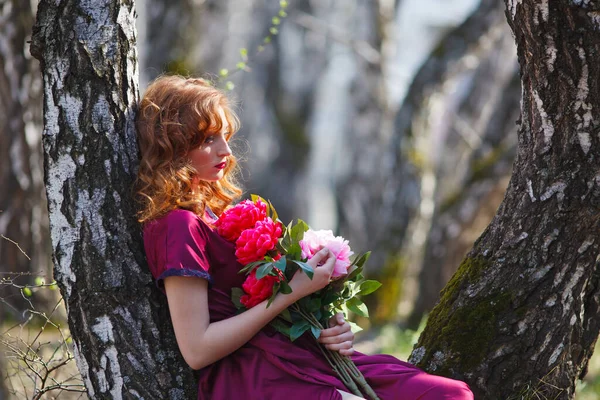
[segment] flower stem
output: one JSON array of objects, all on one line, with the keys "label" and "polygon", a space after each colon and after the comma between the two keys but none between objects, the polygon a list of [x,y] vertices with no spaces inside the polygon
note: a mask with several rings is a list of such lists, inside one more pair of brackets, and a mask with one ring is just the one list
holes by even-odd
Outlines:
[{"label": "flower stem", "polygon": [[[320,343],[318,343],[323,354],[332,368],[338,375],[346,387],[354,394],[358,396],[363,396],[356,383],[359,385],[371,400],[381,400],[367,382],[364,376],[356,366],[350,357],[343,356],[337,351],[332,351],[327,349]],[[293,309],[300,314],[302,318],[316,328],[321,330],[324,329],[323,325],[311,314],[302,309],[298,304],[293,304]]]}]

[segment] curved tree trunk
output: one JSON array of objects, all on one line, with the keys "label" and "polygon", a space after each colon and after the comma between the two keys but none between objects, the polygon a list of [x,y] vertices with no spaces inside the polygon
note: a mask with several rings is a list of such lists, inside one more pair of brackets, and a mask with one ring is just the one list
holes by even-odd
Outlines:
[{"label": "curved tree trunk", "polygon": [[431,313],[427,326],[411,356],[411,361],[430,371],[466,380],[479,398],[499,399],[537,394],[551,398],[568,399],[573,397],[576,379],[584,376],[587,364],[600,330],[600,321],[597,317],[600,307],[600,253],[598,209],[600,205],[600,167],[598,135],[600,131],[600,73],[600,31],[597,17],[600,6],[597,2],[572,2],[568,1],[540,2],[524,0],[507,2],[507,16],[517,43],[523,91],[517,155],[509,187],[497,214],[443,292],[441,300]]},{"label": "curved tree trunk", "polygon": [[191,399],[196,395],[196,389],[191,371],[185,365],[175,343],[164,297],[155,289],[145,264],[139,227],[134,218],[135,210],[131,201],[132,185],[138,158],[133,121],[135,104],[138,98],[134,16],[133,0],[72,1],[60,2],[43,0],[39,5],[32,43],[32,54],[41,61],[44,84],[44,129],[43,136],[46,184],[56,279],[67,306],[69,324],[74,342],[77,363],[91,398]]},{"label": "curved tree trunk", "polygon": [[[49,273],[51,267],[47,209],[43,185],[41,134],[42,126],[42,89],[38,63],[29,56],[29,37],[34,20],[33,10],[30,1],[10,0],[0,7],[0,36],[2,40],[0,47],[0,186],[3,190],[0,196],[0,233],[12,241],[0,237],[0,270],[4,273],[33,273],[44,275]],[[4,312],[9,312],[13,318],[22,318],[22,312],[30,307],[18,291],[11,287],[3,287],[0,296],[4,299],[0,304],[0,322]],[[24,279],[18,283],[26,283]],[[21,250],[31,258],[26,257]]]}]

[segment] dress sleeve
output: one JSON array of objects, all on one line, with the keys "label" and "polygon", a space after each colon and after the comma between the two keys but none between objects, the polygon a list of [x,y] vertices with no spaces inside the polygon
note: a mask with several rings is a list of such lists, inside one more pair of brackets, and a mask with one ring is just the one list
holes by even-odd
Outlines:
[{"label": "dress sleeve", "polygon": [[164,289],[164,278],[171,276],[180,276],[199,277],[207,280],[212,287],[209,258],[207,251],[208,236],[205,227],[193,213],[185,210],[177,210],[168,215],[161,239],[165,239],[163,243],[156,243],[157,246],[163,246],[162,257],[158,257],[157,262],[156,281],[159,288]]}]

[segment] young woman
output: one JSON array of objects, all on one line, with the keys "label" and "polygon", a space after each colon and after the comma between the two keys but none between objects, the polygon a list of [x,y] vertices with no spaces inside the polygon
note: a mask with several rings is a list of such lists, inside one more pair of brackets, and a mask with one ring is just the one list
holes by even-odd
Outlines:
[{"label": "young woman", "polygon": [[[163,75],[149,86],[141,103],[136,123],[141,156],[138,178],[139,218],[144,227],[144,242],[149,266],[157,284],[166,294],[178,345],[184,358],[191,368],[200,370],[199,399],[269,399],[304,400],[359,399],[349,393],[322,355],[315,341],[306,335],[293,342],[269,327],[269,322],[295,301],[322,288],[329,283],[335,260],[326,247],[308,262],[315,269],[312,281],[303,273],[296,274],[290,282],[293,292],[287,295],[279,294],[267,309],[265,301],[239,315],[231,300],[231,288],[241,286],[246,276],[237,273],[241,267],[234,254],[234,244],[220,237],[213,228],[214,220],[242,193],[234,181],[236,162],[228,143],[239,124],[224,94],[203,80]],[[347,322],[340,313],[332,319],[332,328],[323,330],[319,341],[329,348],[352,358],[381,399],[470,399],[474,397],[465,383],[428,374],[407,363],[385,355],[367,356],[354,351],[352,345],[354,337]]]}]

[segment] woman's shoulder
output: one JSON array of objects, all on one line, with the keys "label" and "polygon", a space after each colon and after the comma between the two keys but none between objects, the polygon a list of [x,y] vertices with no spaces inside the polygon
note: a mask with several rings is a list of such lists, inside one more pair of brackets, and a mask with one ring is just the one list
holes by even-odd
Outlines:
[{"label": "woman's shoulder", "polygon": [[200,218],[193,212],[189,210],[183,209],[175,209],[170,211],[164,216],[161,218],[168,224],[172,223],[177,224],[183,224],[187,225],[194,224],[194,225],[200,222],[202,222]]},{"label": "woman's shoulder", "polygon": [[194,228],[202,230],[213,230],[197,214],[189,210],[183,209],[173,209],[164,215],[145,224],[144,229],[144,233],[147,233],[161,231],[179,231],[181,230],[188,231]]}]

